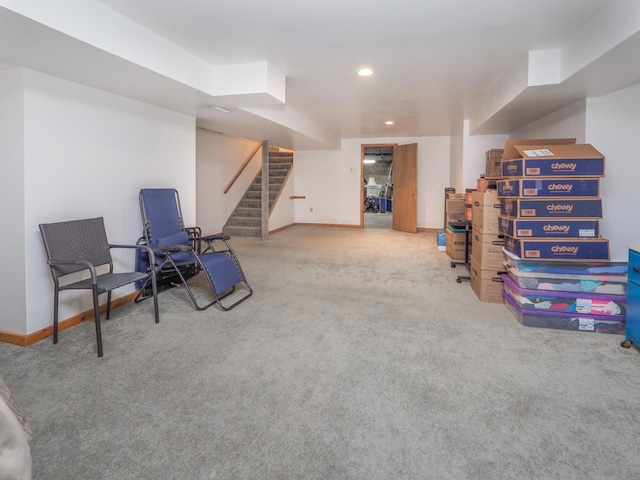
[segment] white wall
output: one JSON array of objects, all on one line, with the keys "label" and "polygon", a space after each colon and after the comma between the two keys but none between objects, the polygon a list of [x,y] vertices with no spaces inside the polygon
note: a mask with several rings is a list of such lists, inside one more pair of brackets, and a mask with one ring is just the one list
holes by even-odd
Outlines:
[{"label": "white wall", "polygon": [[295,194],[306,198],[294,200],[295,219],[296,223],[312,223],[325,224],[360,225],[360,212],[358,208],[360,195],[360,151],[356,157],[350,156],[343,150],[313,151],[303,151],[297,150],[295,154],[294,180]]},{"label": "white wall", "polygon": [[295,204],[300,200],[290,198],[295,195],[295,179],[294,174],[296,167],[297,160],[296,159],[297,155],[294,151],[294,161],[293,168],[276,204],[269,218],[269,230],[272,231],[295,224]]},{"label": "white wall", "polygon": [[[176,187],[180,193],[185,220],[189,223],[195,221],[195,119],[145,104],[31,71],[24,70],[24,196],[13,199],[15,209],[24,209],[24,230],[19,233],[26,248],[26,317],[10,324],[4,316],[0,320],[0,330],[30,333],[51,325],[53,312],[52,281],[37,224],[103,215],[110,243],[135,243],[142,233],[138,199],[139,189],[146,187]],[[90,296],[83,292],[64,292],[61,297],[60,320],[65,319],[91,308]],[[128,251],[113,256],[116,268],[134,268],[134,253]],[[10,178],[5,178],[5,184],[22,181],[18,165]],[[133,291],[133,285],[114,292],[115,298]]]},{"label": "white wall", "polygon": [[513,139],[534,138],[576,138],[576,143],[585,143],[586,133],[586,100],[581,100],[567,106],[520,129],[510,133],[509,138]]},{"label": "white wall", "polygon": [[417,224],[418,228],[442,228],[444,204],[444,188],[449,187],[449,169],[450,147],[449,137],[408,137],[406,138],[375,138],[343,139],[340,150],[324,151],[297,151],[295,155],[295,167],[294,171],[296,195],[307,197],[295,201],[295,218],[297,223],[309,223],[360,226],[361,190],[361,145],[389,143],[407,144],[418,143],[418,177]]},{"label": "white wall", "polygon": [[486,152],[491,149],[503,149],[507,135],[469,135],[469,121],[465,120],[463,129],[464,133],[463,138],[462,188],[457,190],[457,192],[463,192],[467,189],[477,189],[477,179],[486,172]]},{"label": "white wall", "polygon": [[468,133],[463,131],[462,130],[451,137],[450,146],[450,167],[449,172],[450,176],[449,187],[455,188],[457,192],[464,192],[464,181],[463,176],[464,170],[463,166],[464,154],[464,137]]},{"label": "white wall", "polygon": [[7,278],[0,290],[0,303],[2,307],[0,317],[0,329],[16,332],[23,332],[26,324],[26,273],[25,262],[26,250],[23,235],[25,228],[24,207],[25,187],[23,162],[24,158],[23,141],[24,137],[23,90],[23,79],[21,70],[0,71],[0,159],[2,159],[2,188],[0,188],[0,215],[3,225],[2,249],[0,247],[0,260]]},{"label": "white wall", "polygon": [[638,192],[638,180],[640,176],[640,162],[637,155],[638,135],[640,131],[640,84],[603,97],[587,99],[586,113],[586,140],[606,156],[606,177],[601,180],[601,195],[603,202],[603,218],[600,223],[602,236],[609,239],[612,259],[627,261],[627,245],[640,244],[640,226],[637,201],[635,196]]},{"label": "white wall", "polygon": [[260,144],[256,142],[199,128],[196,132],[197,153],[196,180],[196,188],[197,192],[196,223],[205,235],[221,233],[224,225],[260,169],[262,160],[261,151],[256,154],[229,191],[225,195],[224,191],[239,171],[242,166]]}]

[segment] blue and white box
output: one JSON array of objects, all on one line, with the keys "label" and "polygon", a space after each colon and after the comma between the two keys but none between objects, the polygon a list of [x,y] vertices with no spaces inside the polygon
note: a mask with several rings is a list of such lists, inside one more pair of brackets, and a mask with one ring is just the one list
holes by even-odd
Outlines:
[{"label": "blue and white box", "polygon": [[519,239],[511,237],[505,237],[505,250],[523,259],[572,261],[577,260],[609,260],[609,243],[607,239],[600,238],[596,239],[541,239],[537,238],[527,239]]},{"label": "blue and white box", "polygon": [[599,238],[599,220],[575,219],[545,219],[541,220],[515,219],[501,216],[499,219],[499,229],[501,234],[516,238]]},{"label": "blue and white box", "polygon": [[605,175],[605,157],[589,144],[575,144],[577,145],[515,146],[522,158],[506,160],[502,161],[502,177],[601,177]]},{"label": "blue and white box", "polygon": [[600,178],[546,178],[544,179],[506,179],[497,181],[497,189],[499,197],[521,197],[525,198],[534,197],[599,197],[599,192]]},{"label": "blue and white box", "polygon": [[513,218],[591,218],[593,219],[602,218],[602,203],[601,199],[568,198],[564,199],[517,199],[503,198],[501,201],[501,206],[500,215]]}]

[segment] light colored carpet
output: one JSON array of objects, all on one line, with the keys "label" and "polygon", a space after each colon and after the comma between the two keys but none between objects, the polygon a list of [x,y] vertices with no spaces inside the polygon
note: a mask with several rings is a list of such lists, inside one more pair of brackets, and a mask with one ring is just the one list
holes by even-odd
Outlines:
[{"label": "light colored carpet", "polygon": [[393,220],[393,213],[389,212],[382,213],[364,212],[364,228],[386,228],[391,229]]},{"label": "light colored carpet", "polygon": [[456,284],[461,268],[452,269],[446,253],[437,251],[435,233],[406,234],[386,229],[298,227],[277,233],[267,240],[239,238],[231,239],[256,294],[228,314],[213,307],[203,312],[194,311],[181,288],[160,295],[161,323],[154,325],[151,302],[118,308],[104,325],[105,357],[96,358],[93,325],[90,321],[61,333],[58,346],[49,339],[27,348],[0,343],[1,372],[33,427],[34,480],[105,479],[607,479],[640,478],[640,355],[637,348],[621,349],[621,336],[522,327],[502,305],[479,303],[468,283]]}]

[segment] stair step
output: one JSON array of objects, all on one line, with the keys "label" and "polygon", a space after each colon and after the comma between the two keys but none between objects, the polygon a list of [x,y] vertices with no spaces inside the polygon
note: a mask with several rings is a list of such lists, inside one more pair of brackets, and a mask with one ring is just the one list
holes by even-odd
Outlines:
[{"label": "stair step", "polygon": [[251,217],[231,216],[228,220],[226,226],[243,226],[256,227],[260,227],[261,223],[261,217]]},{"label": "stair step", "polygon": [[[261,237],[262,209],[262,171],[259,171],[231,216],[222,231],[229,236],[250,236]],[[275,151],[270,146],[269,157],[269,179],[268,184],[269,196],[269,211],[272,207],[293,165],[293,153]]]},{"label": "stair step", "polygon": [[[262,195],[262,194],[261,190],[247,190],[247,191],[243,199],[244,200],[257,200],[261,201]],[[269,194],[270,200],[274,200],[278,193],[278,191],[270,191]],[[246,205],[241,205],[244,206]]]},{"label": "stair step", "polygon": [[261,216],[261,206],[257,207],[237,207],[232,216],[243,217],[247,217],[252,218]]},{"label": "stair step", "polygon": [[[280,182],[282,183],[273,184],[269,184],[269,191],[271,192],[275,192],[279,191],[281,187],[284,182]],[[259,184],[251,184],[247,191],[254,193],[257,191],[261,191],[261,184],[257,183]]]},{"label": "stair step", "polygon": [[[285,178],[286,178],[288,170],[287,171],[283,170],[281,171],[271,171],[269,175],[269,179],[272,180],[276,179],[281,180]],[[261,173],[260,173],[254,178],[254,182],[258,182],[259,183],[261,181],[262,177]]]},{"label": "stair step", "polygon": [[262,203],[261,198],[248,198],[246,197],[241,200],[239,206],[238,204],[238,208],[251,208],[260,209]]}]

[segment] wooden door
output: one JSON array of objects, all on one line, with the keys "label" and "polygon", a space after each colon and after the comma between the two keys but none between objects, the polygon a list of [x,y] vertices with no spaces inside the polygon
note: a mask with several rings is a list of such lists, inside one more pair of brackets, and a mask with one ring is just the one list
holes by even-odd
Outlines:
[{"label": "wooden door", "polygon": [[412,233],[417,233],[417,144],[409,144],[407,145],[399,145],[394,147],[393,162],[393,214],[392,229]]}]

